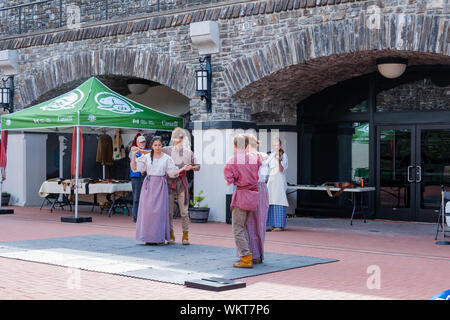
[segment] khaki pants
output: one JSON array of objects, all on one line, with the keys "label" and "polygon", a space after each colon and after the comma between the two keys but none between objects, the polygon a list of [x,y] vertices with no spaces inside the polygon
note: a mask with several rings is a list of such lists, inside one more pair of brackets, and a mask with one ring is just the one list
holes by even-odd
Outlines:
[{"label": "khaki pants", "polygon": [[182,231],[184,232],[188,232],[189,226],[189,221],[188,210],[189,204],[184,205],[185,195],[184,191],[183,191],[178,194],[170,192],[169,193],[169,208],[170,226],[170,230],[173,231],[173,220],[175,205],[175,196],[177,196],[177,200],[180,211],[180,213],[182,221]]},{"label": "khaki pants", "polygon": [[234,207],[232,211],[232,230],[236,245],[240,256],[246,256],[250,254],[248,233],[246,227],[249,216],[253,213],[251,211],[247,211],[237,207]]}]

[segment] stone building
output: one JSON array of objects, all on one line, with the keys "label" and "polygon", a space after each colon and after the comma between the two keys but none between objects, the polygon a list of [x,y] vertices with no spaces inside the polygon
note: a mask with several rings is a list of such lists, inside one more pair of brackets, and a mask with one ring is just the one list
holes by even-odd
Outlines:
[{"label": "stone building", "polygon": [[[210,221],[226,221],[227,195],[233,192],[223,181],[223,164],[232,151],[231,143],[234,133],[249,130],[257,133],[266,152],[273,136],[281,136],[289,159],[287,183],[317,185],[329,181],[346,181],[366,178],[366,185],[375,187],[377,191],[364,199],[373,217],[397,220],[436,221],[441,185],[450,185],[450,57],[449,0],[229,0],[213,1],[191,0],[84,1],[56,0],[33,2],[7,0],[0,3],[0,50],[4,59],[0,64],[3,74],[14,74],[14,102],[16,111],[56,96],[76,86],[89,77],[96,76],[115,91],[161,111],[186,117],[185,126],[192,130],[194,148],[203,169],[195,174],[194,193],[203,190],[211,210]],[[10,136],[18,160],[6,170],[19,178],[15,181],[27,181],[25,188],[7,180],[5,184],[18,205],[41,204],[36,191],[50,173],[30,171],[30,162],[49,167],[52,136],[23,133]],[[289,194],[290,207],[288,212],[303,215],[349,216],[349,195],[330,200],[326,193],[297,191]],[[196,96],[194,73],[200,67],[199,58],[211,55],[212,76],[210,112],[205,101]],[[407,69],[393,79],[380,74],[377,63],[384,59],[401,58]],[[129,79],[147,80],[151,87],[145,94],[135,95],[127,89]]]}]

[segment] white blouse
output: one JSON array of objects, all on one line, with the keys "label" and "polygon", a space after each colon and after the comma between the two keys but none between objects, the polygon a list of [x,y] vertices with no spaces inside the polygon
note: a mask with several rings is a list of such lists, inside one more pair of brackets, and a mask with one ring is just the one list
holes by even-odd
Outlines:
[{"label": "white blouse", "polygon": [[[258,182],[266,182],[266,180],[269,174],[269,158],[266,158],[266,160],[263,160],[261,165],[258,171],[258,178],[259,176]],[[267,156],[265,153],[264,156]],[[262,154],[261,152],[260,154]]]},{"label": "white blouse", "polygon": [[166,154],[163,153],[160,158],[153,158],[153,163],[151,160],[150,153],[147,154],[136,159],[136,163],[137,169],[136,171],[147,172],[147,175],[160,176],[164,176],[167,174],[169,177],[174,178],[178,176],[174,173],[179,169],[175,164],[172,158]]}]

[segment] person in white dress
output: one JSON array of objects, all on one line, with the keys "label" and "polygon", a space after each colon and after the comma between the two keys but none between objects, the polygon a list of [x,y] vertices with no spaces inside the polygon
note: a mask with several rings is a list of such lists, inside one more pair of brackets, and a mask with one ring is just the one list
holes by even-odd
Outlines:
[{"label": "person in white dress", "polygon": [[268,159],[269,171],[269,177],[267,185],[269,196],[269,208],[267,220],[267,231],[281,231],[285,230],[286,222],[286,217],[287,207],[289,206],[286,194],[287,186],[286,175],[286,171],[288,167],[288,156],[282,148],[282,142],[277,136],[272,142],[272,151]]}]

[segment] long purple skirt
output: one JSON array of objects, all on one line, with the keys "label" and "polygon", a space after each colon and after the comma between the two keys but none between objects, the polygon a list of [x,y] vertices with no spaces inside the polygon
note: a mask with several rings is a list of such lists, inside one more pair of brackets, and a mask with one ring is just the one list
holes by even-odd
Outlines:
[{"label": "long purple skirt", "polygon": [[169,208],[169,203],[167,181],[165,176],[155,176],[147,175],[143,183],[140,196],[138,212],[138,216],[136,224],[136,240],[151,243],[161,243],[169,239],[170,235]]},{"label": "long purple skirt", "polygon": [[[258,185],[259,196],[258,205],[257,211],[252,213],[249,217],[247,223],[247,228],[249,249],[252,254],[252,259],[256,259],[259,258],[264,259],[264,245],[266,230],[266,224],[269,205],[268,192],[267,185],[263,182],[259,182]],[[237,257],[239,254],[237,251]]]}]

